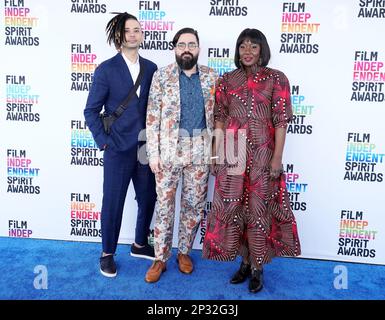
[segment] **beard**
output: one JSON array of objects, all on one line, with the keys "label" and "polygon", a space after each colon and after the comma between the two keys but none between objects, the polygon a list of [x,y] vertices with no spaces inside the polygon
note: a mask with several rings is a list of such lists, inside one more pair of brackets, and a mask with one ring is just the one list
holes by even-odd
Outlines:
[{"label": "beard", "polygon": [[181,56],[175,55],[178,66],[183,70],[189,70],[191,69],[197,64],[198,56],[199,55],[195,56],[190,53],[183,53]]}]

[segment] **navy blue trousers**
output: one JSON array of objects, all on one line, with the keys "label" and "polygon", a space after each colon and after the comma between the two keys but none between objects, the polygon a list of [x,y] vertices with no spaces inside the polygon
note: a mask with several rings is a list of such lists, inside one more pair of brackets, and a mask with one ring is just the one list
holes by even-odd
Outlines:
[{"label": "navy blue trousers", "polygon": [[131,180],[134,186],[138,208],[135,232],[135,242],[140,245],[147,244],[147,238],[150,232],[150,226],[156,201],[156,193],[155,178],[148,165],[141,164],[137,159],[137,149],[124,152],[116,152],[112,151],[107,148],[104,152],[104,171],[103,194],[101,217],[101,224],[103,252],[112,254],[115,253],[121,227],[124,205],[129,184]]}]

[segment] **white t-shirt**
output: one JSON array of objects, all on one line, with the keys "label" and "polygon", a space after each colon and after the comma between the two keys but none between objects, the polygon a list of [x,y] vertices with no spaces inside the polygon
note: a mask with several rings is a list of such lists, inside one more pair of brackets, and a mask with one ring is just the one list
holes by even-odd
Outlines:
[{"label": "white t-shirt", "polygon": [[[134,84],[135,84],[137,78],[139,74],[140,69],[139,56],[139,54],[136,59],[136,62],[132,63],[124,54],[125,53],[121,53],[128,67]],[[140,93],[140,84],[136,92],[136,93],[139,98]]]}]

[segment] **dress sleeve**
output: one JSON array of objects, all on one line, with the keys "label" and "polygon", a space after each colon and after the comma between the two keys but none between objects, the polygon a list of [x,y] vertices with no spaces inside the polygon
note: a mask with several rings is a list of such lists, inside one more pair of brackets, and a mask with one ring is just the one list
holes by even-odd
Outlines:
[{"label": "dress sleeve", "polygon": [[227,87],[226,82],[223,76],[217,80],[215,95],[214,117],[215,122],[216,121],[223,122],[226,120],[228,113],[228,104],[229,104],[228,100]]},{"label": "dress sleeve", "polygon": [[281,72],[277,72],[274,76],[274,80],[272,100],[272,117],[274,128],[278,128],[281,127],[285,128],[293,115],[291,103],[290,89],[290,85],[288,80],[286,76]]}]

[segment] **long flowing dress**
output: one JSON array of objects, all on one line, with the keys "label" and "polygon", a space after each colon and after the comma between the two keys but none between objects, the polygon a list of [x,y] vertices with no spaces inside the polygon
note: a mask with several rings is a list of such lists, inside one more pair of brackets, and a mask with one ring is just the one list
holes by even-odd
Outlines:
[{"label": "long flowing dress", "polygon": [[[275,180],[270,179],[269,167],[275,147],[275,128],[285,128],[292,115],[289,81],[282,72],[266,67],[254,67],[251,75],[247,76],[243,69],[237,69],[222,76],[218,81],[216,92],[215,120],[223,123],[227,133],[224,137],[225,162],[216,166],[216,177],[212,210],[208,215],[206,232],[203,245],[203,258],[230,262],[238,255],[249,258],[249,263],[255,266],[267,263],[275,256],[298,256],[301,252],[295,218],[291,209],[284,174]],[[243,159],[244,165],[240,165]]]}]

